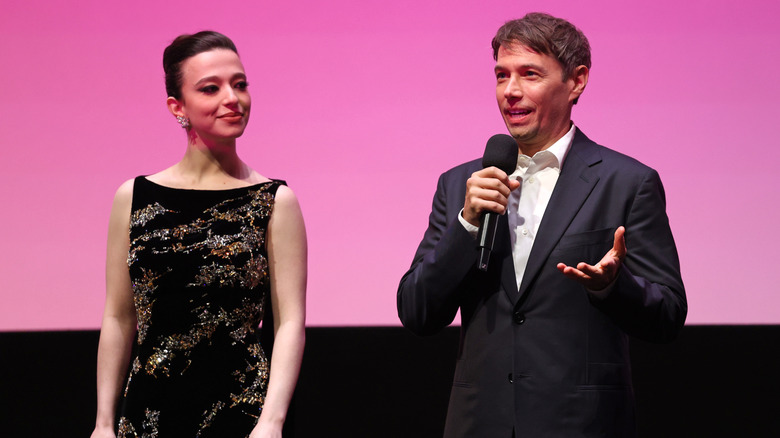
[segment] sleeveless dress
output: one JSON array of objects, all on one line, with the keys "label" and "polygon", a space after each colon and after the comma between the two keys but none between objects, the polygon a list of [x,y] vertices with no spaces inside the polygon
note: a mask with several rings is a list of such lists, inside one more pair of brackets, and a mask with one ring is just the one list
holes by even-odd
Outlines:
[{"label": "sleeveless dress", "polygon": [[194,190],[170,188],[156,184],[142,176],[134,180],[128,261],[138,324],[135,350],[126,387],[120,401],[118,437],[169,438],[247,437],[258,420],[266,393],[269,365],[260,343],[260,324],[270,289],[267,255],[265,246],[267,229],[277,189],[284,182],[276,180],[242,188],[223,190]]}]

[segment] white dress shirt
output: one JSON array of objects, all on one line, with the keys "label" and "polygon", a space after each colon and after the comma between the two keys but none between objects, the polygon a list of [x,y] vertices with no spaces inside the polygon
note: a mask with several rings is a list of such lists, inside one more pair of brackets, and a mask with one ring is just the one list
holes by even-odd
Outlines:
[{"label": "white dress shirt", "polygon": [[[576,127],[572,124],[570,130],[562,137],[547,149],[537,152],[532,158],[522,154],[518,156],[518,162],[516,170],[509,175],[510,179],[521,181],[521,186],[510,194],[507,211],[516,279],[518,290],[521,283],[535,237],[554,188],[557,182],[563,163],[572,143]],[[478,228],[467,222],[462,216],[462,210],[458,221],[476,238]]]}]

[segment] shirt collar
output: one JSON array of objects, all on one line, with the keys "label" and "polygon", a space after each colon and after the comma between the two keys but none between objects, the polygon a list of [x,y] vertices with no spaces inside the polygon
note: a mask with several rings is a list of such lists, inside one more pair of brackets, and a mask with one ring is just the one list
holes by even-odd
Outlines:
[{"label": "shirt collar", "polygon": [[[557,166],[549,166],[551,167],[555,167],[560,170],[563,166],[563,163],[571,147],[576,130],[576,126],[572,123],[568,132],[549,147],[536,153],[533,157],[546,158],[544,155],[551,154],[557,159]],[[525,155],[521,154],[518,157],[518,168],[527,168],[533,158],[530,158]]]},{"label": "shirt collar", "polygon": [[558,159],[559,169],[563,167],[563,163],[571,147],[576,130],[575,124],[574,126],[573,122],[568,132],[551,146],[547,150],[553,153],[556,157]]}]

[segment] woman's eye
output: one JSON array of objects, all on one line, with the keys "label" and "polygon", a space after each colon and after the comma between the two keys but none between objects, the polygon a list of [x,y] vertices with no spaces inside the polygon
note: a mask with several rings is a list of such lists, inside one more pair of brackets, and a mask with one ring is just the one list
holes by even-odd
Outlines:
[{"label": "woman's eye", "polygon": [[233,86],[237,89],[242,90],[246,90],[249,84],[245,81],[239,81]]},{"label": "woman's eye", "polygon": [[200,91],[207,94],[211,94],[215,93],[220,89],[215,85],[210,85],[200,88],[199,91]]}]

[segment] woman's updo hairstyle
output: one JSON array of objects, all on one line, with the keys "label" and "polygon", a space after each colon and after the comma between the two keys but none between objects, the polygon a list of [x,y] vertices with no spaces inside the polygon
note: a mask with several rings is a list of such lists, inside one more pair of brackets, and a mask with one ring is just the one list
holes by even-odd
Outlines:
[{"label": "woman's updo hairstyle", "polygon": [[236,47],[232,41],[226,36],[220,33],[213,31],[202,31],[191,35],[186,33],[177,37],[169,46],[165,48],[163,56],[163,66],[165,74],[165,83],[167,95],[181,100],[181,89],[183,81],[183,77],[181,69],[182,63],[189,58],[200,53],[216,49],[228,49],[238,54]]}]

